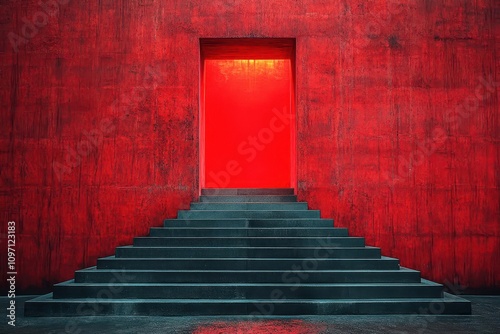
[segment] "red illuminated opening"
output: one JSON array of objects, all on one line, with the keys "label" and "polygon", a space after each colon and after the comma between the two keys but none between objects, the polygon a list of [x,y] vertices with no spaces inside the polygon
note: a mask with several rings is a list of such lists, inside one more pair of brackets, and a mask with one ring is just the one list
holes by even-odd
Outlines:
[{"label": "red illuminated opening", "polygon": [[201,39],[201,80],[200,169],[200,188],[252,188],[295,187],[296,182],[295,159],[295,99],[294,95],[295,39]]}]

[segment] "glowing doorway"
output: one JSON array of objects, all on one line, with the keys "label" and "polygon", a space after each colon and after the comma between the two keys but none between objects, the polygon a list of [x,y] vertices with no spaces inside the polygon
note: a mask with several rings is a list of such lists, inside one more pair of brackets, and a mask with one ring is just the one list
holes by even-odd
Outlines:
[{"label": "glowing doorway", "polygon": [[202,66],[201,79],[200,188],[252,188],[295,187],[295,144],[294,49],[295,41],[288,39],[213,39],[201,41]]}]

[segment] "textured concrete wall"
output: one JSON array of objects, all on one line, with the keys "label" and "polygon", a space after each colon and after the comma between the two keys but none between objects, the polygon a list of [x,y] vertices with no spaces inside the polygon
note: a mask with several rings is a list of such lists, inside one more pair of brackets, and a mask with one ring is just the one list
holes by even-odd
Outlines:
[{"label": "textured concrete wall", "polygon": [[[337,225],[349,227],[352,234],[366,236],[368,244],[382,246],[384,255],[400,257],[402,265],[420,269],[426,278],[460,283],[471,288],[498,288],[500,273],[496,258],[500,255],[499,163],[498,70],[494,36],[499,36],[498,9],[493,0],[316,1],[240,0],[216,1],[104,0],[57,0],[43,0],[46,6],[34,1],[4,1],[0,6],[0,98],[1,221],[2,243],[1,256],[5,259],[6,221],[17,221],[18,290],[25,292],[47,290],[52,283],[71,278],[74,270],[96,264],[96,258],[112,254],[114,247],[131,243],[133,236],[147,234],[149,226],[161,225],[163,218],[172,217],[198,196],[199,37],[296,37],[298,195],[326,217],[334,217]],[[1,260],[0,265],[3,276],[6,262]]]}]

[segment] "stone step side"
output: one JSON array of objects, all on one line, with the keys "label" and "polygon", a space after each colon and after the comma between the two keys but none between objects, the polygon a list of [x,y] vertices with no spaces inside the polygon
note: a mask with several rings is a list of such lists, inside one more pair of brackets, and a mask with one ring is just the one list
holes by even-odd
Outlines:
[{"label": "stone step side", "polygon": [[169,227],[161,227],[157,228],[150,228],[150,237],[348,237],[348,230],[345,228],[311,228],[313,227],[306,228],[302,227],[290,228],[237,228],[205,227],[181,227],[177,228]]},{"label": "stone step side", "polygon": [[132,270],[98,269],[94,268],[80,270],[75,272],[75,283],[107,283],[111,282],[132,283],[226,283],[236,282],[247,283],[263,283],[288,282],[297,284],[305,280],[309,283],[374,283],[378,282],[385,283],[417,283],[421,281],[420,272],[404,268],[397,270],[309,270],[303,269],[298,272],[291,270],[284,271],[278,270],[151,270]]},{"label": "stone step side", "polygon": [[[122,316],[133,315],[156,316],[218,316],[222,315],[231,316],[239,315],[254,316],[292,316],[315,315],[372,315],[395,314],[418,315],[471,315],[471,303],[463,299],[446,293],[442,298],[357,299],[316,300],[312,299],[283,299],[278,302],[271,303],[267,300],[232,299],[230,300],[198,299],[194,302],[190,299],[148,299],[144,300],[128,299],[53,299],[51,294],[41,296],[27,303],[25,307],[25,316],[106,316],[113,315]],[[438,309],[438,313],[431,311]]]}]

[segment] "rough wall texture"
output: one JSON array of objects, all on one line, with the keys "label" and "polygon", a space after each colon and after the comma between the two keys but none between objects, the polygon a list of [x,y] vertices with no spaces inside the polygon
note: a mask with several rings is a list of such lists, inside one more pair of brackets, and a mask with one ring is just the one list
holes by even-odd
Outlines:
[{"label": "rough wall texture", "polygon": [[[247,0],[210,1],[110,0],[57,0],[43,0],[49,4],[42,7],[38,1],[4,1],[0,6],[0,71],[1,117],[0,126],[2,259],[6,259],[5,233],[7,220],[17,221],[18,292],[48,291],[53,283],[71,278],[74,270],[95,264],[98,257],[112,254],[115,246],[129,244],[134,236],[147,234],[149,227],[161,225],[163,218],[175,216],[178,209],[186,209],[198,192],[199,37],[296,37],[298,197],[356,235],[366,236],[368,244],[382,247],[384,255],[400,257],[402,265],[422,270],[423,276],[440,282],[451,281],[475,289],[498,289],[500,278],[499,255],[500,177],[498,97],[498,43],[500,10],[494,0],[309,1]],[[1,260],[0,267],[4,276],[6,260]]]}]

